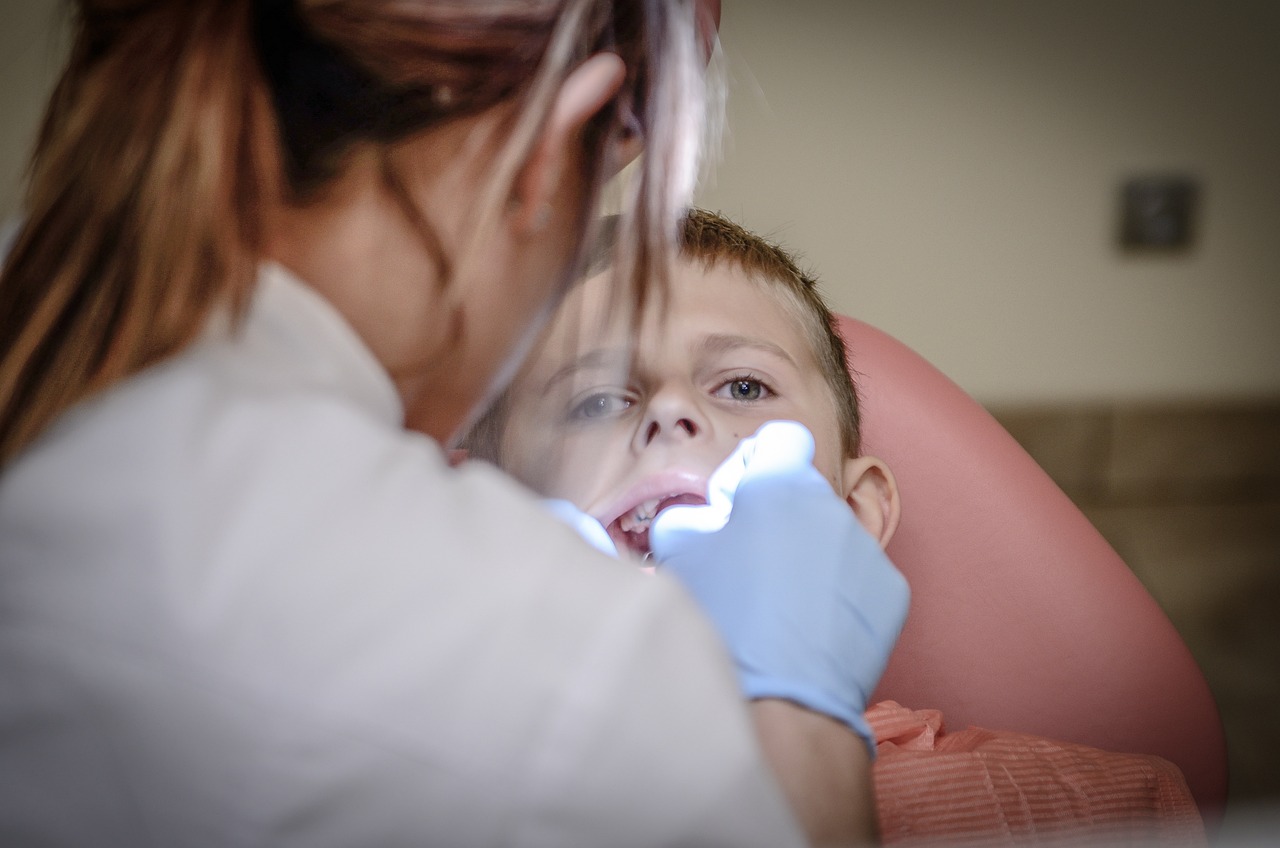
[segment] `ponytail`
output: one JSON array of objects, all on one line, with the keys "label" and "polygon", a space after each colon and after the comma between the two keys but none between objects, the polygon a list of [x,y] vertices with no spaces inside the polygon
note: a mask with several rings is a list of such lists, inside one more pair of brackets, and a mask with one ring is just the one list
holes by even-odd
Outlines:
[{"label": "ponytail", "polygon": [[263,231],[261,211],[280,192],[273,119],[254,48],[251,0],[208,2],[99,2],[83,0],[70,60],[47,110],[33,162],[24,222],[0,277],[0,466],[6,464],[68,407],[87,396],[185,347],[200,331],[212,309],[223,306],[242,311],[250,292]]}]

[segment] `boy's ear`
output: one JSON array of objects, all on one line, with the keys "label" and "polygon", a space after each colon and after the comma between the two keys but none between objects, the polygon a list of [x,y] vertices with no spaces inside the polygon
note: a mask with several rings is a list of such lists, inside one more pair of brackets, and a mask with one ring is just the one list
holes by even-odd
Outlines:
[{"label": "boy's ear", "polygon": [[516,232],[528,235],[543,229],[548,222],[554,201],[566,178],[576,178],[575,170],[578,166],[579,138],[586,125],[617,93],[625,78],[625,67],[620,57],[611,53],[596,53],[569,73],[556,96],[546,123],[516,181],[514,201]]},{"label": "boy's ear", "polygon": [[897,528],[900,515],[900,500],[896,480],[887,465],[880,459],[869,455],[846,459],[844,469],[844,496],[860,522],[879,543],[882,548],[887,546]]}]

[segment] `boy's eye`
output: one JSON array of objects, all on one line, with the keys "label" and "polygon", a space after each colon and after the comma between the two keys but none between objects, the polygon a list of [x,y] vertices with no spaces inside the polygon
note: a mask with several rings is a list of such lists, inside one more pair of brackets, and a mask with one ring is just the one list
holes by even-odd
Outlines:
[{"label": "boy's eye", "polygon": [[571,417],[575,419],[598,419],[612,416],[625,410],[630,407],[631,401],[625,397],[611,393],[600,392],[589,395],[577,404],[571,411]]},{"label": "boy's eye", "polygon": [[772,394],[766,385],[760,380],[748,377],[739,377],[726,382],[717,391],[715,395],[737,401],[752,401],[759,400]]}]

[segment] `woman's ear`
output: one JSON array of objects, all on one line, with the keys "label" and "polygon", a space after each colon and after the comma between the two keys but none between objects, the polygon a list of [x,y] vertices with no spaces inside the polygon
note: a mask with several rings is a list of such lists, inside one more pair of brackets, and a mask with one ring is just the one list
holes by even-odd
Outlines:
[{"label": "woman's ear", "polygon": [[617,93],[625,78],[625,67],[620,57],[611,53],[597,53],[571,71],[559,89],[548,119],[515,183],[515,226],[518,233],[529,235],[545,228],[552,213],[552,207],[567,178],[577,179],[579,138],[586,125]]},{"label": "woman's ear", "polygon": [[[709,64],[717,44],[721,15],[721,0],[696,0],[695,17],[704,63]],[[638,158],[644,150],[644,139],[639,133],[624,127],[624,133],[618,141],[614,153],[617,173],[620,172]]]},{"label": "woman's ear", "polygon": [[869,455],[846,459],[844,470],[844,496],[860,522],[879,543],[882,548],[887,546],[897,528],[900,515],[900,500],[896,480],[887,465],[880,459]]}]

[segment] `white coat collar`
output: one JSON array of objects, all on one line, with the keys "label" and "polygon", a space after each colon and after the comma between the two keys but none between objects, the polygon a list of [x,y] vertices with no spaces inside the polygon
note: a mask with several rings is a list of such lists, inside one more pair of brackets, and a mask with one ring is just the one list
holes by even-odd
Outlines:
[{"label": "white coat collar", "polygon": [[291,359],[313,379],[337,390],[388,423],[398,427],[403,425],[404,411],[401,398],[385,369],[340,312],[324,297],[280,264],[268,261],[261,264],[251,306],[241,331],[243,341],[255,346],[261,345]]}]

